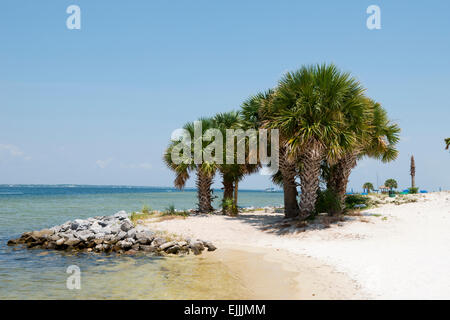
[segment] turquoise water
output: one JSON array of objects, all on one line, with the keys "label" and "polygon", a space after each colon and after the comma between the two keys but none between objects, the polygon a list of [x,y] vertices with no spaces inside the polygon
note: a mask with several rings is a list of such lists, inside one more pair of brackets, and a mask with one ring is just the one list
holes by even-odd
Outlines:
[{"label": "turquoise water", "polygon": [[[0,186],[0,299],[113,299],[146,298],[144,299],[237,298],[246,292],[239,282],[227,268],[216,261],[211,261],[204,257],[151,257],[147,256],[129,257],[101,254],[75,254],[37,249],[24,249],[17,247],[8,247],[6,243],[8,239],[15,238],[24,232],[46,228],[77,218],[85,218],[98,215],[110,215],[120,210],[137,211],[145,205],[157,210],[163,209],[173,204],[178,209],[187,209],[194,208],[196,203],[196,194],[194,190],[180,191],[168,188],[125,187],[60,186]],[[282,205],[283,193],[271,193],[244,190],[239,193],[239,205],[244,207],[251,206],[267,206]],[[65,272],[69,265],[77,265],[81,270],[81,290],[67,290],[66,281],[70,275]],[[217,208],[222,196],[221,191],[215,191],[216,198],[214,204]]]}]

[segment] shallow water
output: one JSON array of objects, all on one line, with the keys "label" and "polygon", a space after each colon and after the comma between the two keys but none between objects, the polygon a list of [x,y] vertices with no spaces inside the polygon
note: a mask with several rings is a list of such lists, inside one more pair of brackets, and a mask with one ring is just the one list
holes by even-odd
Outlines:
[{"label": "shallow water", "polygon": [[[85,218],[98,215],[110,215],[120,210],[137,211],[145,204],[154,209],[163,209],[173,203],[177,209],[186,209],[195,207],[196,200],[194,191],[179,192],[174,189],[118,187],[70,187],[28,186],[14,187],[0,186],[0,299],[191,299],[236,299],[249,297],[250,292],[224,263],[216,259],[209,259],[207,254],[197,257],[191,255],[180,257],[157,257],[145,256],[131,257],[101,254],[75,254],[37,249],[30,250],[5,246],[8,239],[17,237],[23,232],[45,228],[77,218]],[[277,205],[282,204],[282,194],[253,191],[244,191],[239,194],[239,206],[254,206]],[[70,275],[65,272],[69,265],[77,265],[81,271],[81,290],[68,290],[65,282]],[[216,208],[222,192],[217,192]]]}]

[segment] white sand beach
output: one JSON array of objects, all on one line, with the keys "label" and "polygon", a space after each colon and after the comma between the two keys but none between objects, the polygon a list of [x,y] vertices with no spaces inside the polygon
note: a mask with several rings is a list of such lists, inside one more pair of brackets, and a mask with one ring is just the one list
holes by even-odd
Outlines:
[{"label": "white sand beach", "polygon": [[230,217],[218,215],[206,215],[155,222],[147,222],[151,227],[195,238],[210,240],[220,249],[214,253],[220,258],[221,249],[236,249],[264,253],[265,260],[282,264],[286,270],[296,272],[299,291],[294,298],[313,299],[450,299],[450,191],[420,195],[410,195],[414,202],[401,204],[393,202],[381,205],[376,208],[362,211],[360,216],[348,216],[345,221],[332,223],[329,227],[303,231],[290,226],[283,221],[283,215],[258,211],[243,213],[236,217]]}]

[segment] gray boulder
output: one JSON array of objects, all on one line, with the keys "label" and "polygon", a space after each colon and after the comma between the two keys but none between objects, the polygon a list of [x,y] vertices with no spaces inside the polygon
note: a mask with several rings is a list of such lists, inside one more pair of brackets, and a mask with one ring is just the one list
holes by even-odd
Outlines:
[{"label": "gray boulder", "polygon": [[217,249],[211,242],[207,241],[203,241],[203,245],[207,248],[208,251],[215,251]]},{"label": "gray boulder", "polygon": [[71,238],[67,239],[64,243],[65,244],[72,247],[73,246],[75,246],[79,244],[80,242],[80,240],[76,238]]},{"label": "gray boulder", "polygon": [[177,242],[173,241],[169,241],[171,242],[167,242],[159,246],[159,247],[161,250],[165,250],[173,246],[177,245]]},{"label": "gray boulder", "polygon": [[135,239],[136,237],[136,231],[134,228],[127,231],[127,238],[130,238]]},{"label": "gray boulder", "polygon": [[120,228],[122,231],[127,232],[133,228],[133,226],[131,222],[127,220],[126,220],[121,224]]},{"label": "gray boulder", "polygon": [[176,254],[180,251],[181,247],[178,245],[176,244],[172,246],[166,250],[167,253],[172,254]]}]

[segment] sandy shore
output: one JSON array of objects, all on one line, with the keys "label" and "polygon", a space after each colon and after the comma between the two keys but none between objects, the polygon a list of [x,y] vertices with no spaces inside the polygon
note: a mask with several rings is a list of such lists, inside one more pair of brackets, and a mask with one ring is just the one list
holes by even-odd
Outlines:
[{"label": "sandy shore", "polygon": [[[354,298],[397,299],[450,299],[450,293],[450,220],[450,192],[442,192],[423,195],[410,196],[415,202],[401,204],[390,203],[362,212],[361,216],[348,217],[345,221],[331,224],[328,228],[303,231],[287,226],[283,221],[283,215],[258,211],[243,213],[238,217],[217,216],[201,216],[147,223],[150,227],[191,237],[211,240],[220,248],[245,250],[261,253],[266,261],[276,263],[286,271],[293,272],[297,285],[297,293],[292,299],[350,299]],[[246,272],[251,283],[258,282],[257,277],[276,276],[276,269],[271,273],[256,268],[253,272]],[[239,264],[235,263],[234,267],[239,273]],[[225,260],[236,261],[229,257],[221,257]]]}]

